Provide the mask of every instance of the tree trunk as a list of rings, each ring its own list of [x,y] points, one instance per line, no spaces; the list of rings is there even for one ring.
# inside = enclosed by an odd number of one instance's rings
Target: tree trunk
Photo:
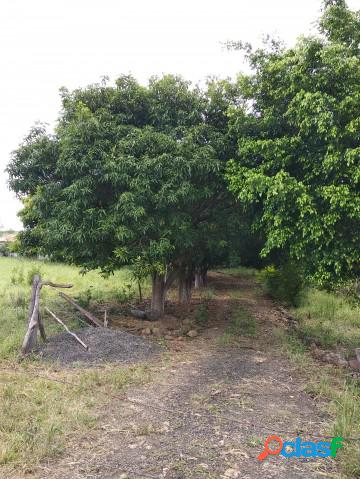
[[[163,315],[164,311],[165,298],[166,292],[165,283],[165,279],[164,275],[160,275],[159,273],[154,273],[152,276],[152,294],[151,307],[151,311],[161,316]]]
[[[207,275],[208,269],[207,267],[203,267],[200,272],[202,284],[202,285],[204,288],[207,284]]]
[[[204,286],[203,277],[200,272],[196,272],[195,275],[195,289],[198,289],[203,287]]]
[[[180,304],[189,305],[191,300],[192,292],[192,283],[193,275],[192,271],[187,268],[179,270],[178,283],[178,299]]]
[[[37,347],[37,335],[39,324],[39,311],[40,293],[42,285],[40,276],[34,276],[33,282],[32,295],[29,311],[29,320],[28,329],[24,338],[22,346],[22,354],[27,354]]]
[[[140,280],[138,280],[138,286],[139,298],[139,302],[142,303],[143,301],[142,289]]]

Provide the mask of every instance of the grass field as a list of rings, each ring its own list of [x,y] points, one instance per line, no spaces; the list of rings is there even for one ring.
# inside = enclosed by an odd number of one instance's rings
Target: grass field
[[[98,302],[112,300],[120,302],[136,292],[129,271],[125,269],[119,271],[105,280],[97,271],[90,272],[85,275],[81,275],[78,268],[61,264],[17,258],[10,258],[0,257],[0,306],[1,310],[0,323],[0,359],[11,359],[17,356],[21,342],[25,332],[32,278],[36,274],[40,274],[43,278],[59,283],[69,283],[74,284],[70,294],[75,297],[85,306],[93,300]],[[49,305],[57,311],[66,314],[69,309],[59,297],[56,291],[48,287],[44,287],[41,294],[41,300],[42,306]],[[43,314],[47,330],[53,331],[58,328],[47,316]],[[76,317],[73,312],[72,316]]]
[[[312,289],[308,289],[301,296],[299,307],[294,310],[295,316],[299,319],[300,331],[303,338],[309,343],[313,341],[323,348],[333,348],[337,346],[343,347],[348,354],[354,354],[354,349],[360,346],[360,309],[358,305],[352,303],[341,296],[334,293]]]
[[[40,461],[60,455],[66,442],[95,426],[98,420],[98,404],[106,404],[112,394],[116,394],[131,385],[149,381],[155,369],[144,365],[128,368],[121,368],[109,365],[99,368],[61,370],[55,365],[41,363],[32,358],[19,361],[19,351],[26,328],[32,276],[37,273],[54,282],[75,284],[70,293],[86,307],[103,302],[119,303],[136,294],[136,285],[132,283],[130,270],[124,269],[104,280],[96,271],[82,276],[77,268],[60,264],[16,258],[0,258],[0,477],[7,477],[13,471],[32,472]],[[298,336],[288,335],[283,329],[279,329],[278,336],[286,352],[297,367],[307,372],[309,378],[307,392],[319,398],[326,398],[326,410],[331,413],[333,422],[328,429],[332,434],[345,437],[360,437],[360,382],[341,369],[319,365],[308,353],[308,346],[313,340],[322,348],[342,347],[349,352],[360,345],[360,309],[340,296],[308,288],[302,295],[300,305],[292,311],[299,320]],[[253,338],[260,334],[253,319],[246,309],[240,307],[232,316],[227,329],[219,339],[220,346],[233,345],[239,334]],[[345,478],[360,477],[360,441],[352,441],[340,455],[341,467]],[[42,290],[42,306],[46,304],[68,321],[72,317],[73,326],[80,327],[74,311],[59,298],[56,291],[47,287]],[[196,323],[204,328],[208,321],[207,301],[215,295],[209,288],[203,291],[205,303],[199,306],[195,316]],[[257,279],[256,271],[242,268],[236,268],[229,270],[222,270],[224,274]],[[53,334],[59,327],[43,314],[47,332]],[[261,287],[254,281],[254,290]],[[242,294],[240,290],[235,292],[237,296]]]
[[[100,370],[95,368],[85,370],[58,370],[55,365],[44,365],[31,358],[19,362],[18,355],[27,324],[28,307],[31,290],[31,280],[34,274],[40,273],[43,278],[60,283],[73,283],[71,295],[76,297],[84,304],[94,300],[98,302],[111,300],[120,301],[133,292],[130,272],[124,269],[107,279],[102,278],[97,272],[91,272],[84,276],[80,275],[78,268],[59,264],[24,259],[0,257],[0,457],[0,477],[6,477],[14,469],[29,473],[42,459],[53,457],[61,452],[67,439],[92,427],[96,421],[96,404],[106,402],[109,394],[122,390],[130,384],[138,383],[148,379],[148,370],[143,366],[124,368],[106,366]],[[42,293],[42,305],[49,305],[64,318],[76,317],[75,313],[59,298],[56,291],[44,286]],[[54,333],[59,327],[43,314],[47,333]],[[55,378],[50,382],[46,377]],[[81,326],[74,321],[74,326]],[[76,384],[71,386],[66,383]]]
[[[309,345],[314,341],[320,348],[333,350],[338,347],[344,351],[345,356],[354,357],[354,349],[360,346],[360,307],[338,294],[312,289],[307,289],[302,293],[299,306],[292,311],[299,322],[299,326],[295,335],[288,335],[283,330],[279,330],[279,336],[284,345],[285,349],[296,366],[301,368],[309,374],[309,383],[306,391],[315,397],[326,400],[326,412],[331,414],[332,420],[330,431],[333,435],[348,438],[359,438],[358,440],[349,440],[340,455],[341,470],[345,477],[353,478],[360,477],[360,384],[359,379],[351,375],[349,371],[332,366],[320,365],[308,354]],[[315,375],[310,372],[316,371]]]
[[[280,328],[276,332],[276,336],[282,344],[285,351],[296,367],[308,376],[308,381],[306,392],[316,398],[324,401],[323,405],[325,414],[330,414],[328,429],[329,434],[345,438],[346,446],[339,454],[340,470],[343,478],[360,478],[360,388],[359,379],[353,378],[348,371],[329,365],[322,364],[311,357],[305,344],[298,338],[286,333],[284,329]]]

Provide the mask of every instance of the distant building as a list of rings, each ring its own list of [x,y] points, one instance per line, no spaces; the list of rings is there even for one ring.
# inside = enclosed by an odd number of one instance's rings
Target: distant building
[[[16,253],[11,250],[10,245],[16,241],[17,233],[5,233],[7,232],[1,233],[0,231],[0,256],[11,256],[16,257],[18,253]]]
[[[1,235],[1,232],[0,235],[0,245],[6,245],[15,241],[17,236],[17,234],[15,233]]]

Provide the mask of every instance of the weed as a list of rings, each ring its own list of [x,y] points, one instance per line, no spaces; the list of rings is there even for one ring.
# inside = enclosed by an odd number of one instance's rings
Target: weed
[[[218,339],[218,344],[222,346],[227,346],[233,344],[235,344],[240,336],[253,337],[257,337],[257,323],[255,319],[249,312],[249,311],[242,307],[232,312],[230,321],[226,330]]]
[[[200,294],[202,300],[203,300],[206,302],[210,301],[214,299],[216,295],[213,289],[209,287],[205,287],[207,288],[203,288]]]
[[[258,274],[258,277],[263,284],[267,293],[274,298],[288,305],[295,305],[299,302],[304,282],[303,275],[300,268],[295,264],[291,262],[286,262],[278,268],[274,266],[268,266]]]
[[[238,308],[232,315],[228,329],[228,331],[231,335],[236,336],[242,335],[249,337],[257,337],[257,323],[254,317],[244,308]]]
[[[42,276],[42,269],[40,264],[36,262],[35,262],[31,265],[30,269],[27,270],[26,277],[26,282],[28,285],[32,285],[34,276]]]
[[[251,447],[255,447],[257,448],[260,446],[262,446],[263,442],[260,438],[253,436],[249,436],[246,440],[246,444]]]
[[[277,340],[280,340],[283,348],[288,354],[294,365],[308,372],[316,369],[317,373],[315,378],[309,374],[309,382],[304,390],[313,397],[328,400],[327,411],[331,413],[332,423],[328,431],[331,435],[347,438],[355,437],[360,437],[360,388],[358,380],[352,378],[344,380],[343,373],[331,367],[322,366],[321,369],[310,356],[306,354],[306,346],[297,338],[286,334],[286,332],[278,330],[276,334]],[[345,441],[344,448],[339,451],[339,460],[341,471],[344,477],[352,478],[360,476],[360,441]]]
[[[331,348],[337,345],[341,345],[351,352],[360,345],[360,308],[348,301],[344,298],[333,293],[326,292],[313,289],[309,289],[302,298],[299,307],[293,312],[299,320],[299,334],[306,343],[314,342],[325,348]]]
[[[207,325],[209,320],[209,307],[207,303],[203,303],[199,306],[198,306],[195,312],[195,322],[198,326],[203,327]]]
[[[19,285],[23,284],[25,279],[24,274],[23,268],[21,268],[15,267],[11,272],[10,278],[11,284],[15,285]]]
[[[136,294],[132,284],[128,283],[121,288],[117,291],[115,295],[115,299],[121,304],[127,303],[131,301],[135,296]]]
[[[88,288],[83,291],[82,291],[76,296],[76,300],[80,306],[86,308],[90,305],[91,299],[92,301],[93,295],[92,290],[93,286],[89,286]]]
[[[224,347],[227,346],[228,346],[234,343],[235,339],[233,335],[227,332],[224,333],[218,337],[217,341],[219,345]]]

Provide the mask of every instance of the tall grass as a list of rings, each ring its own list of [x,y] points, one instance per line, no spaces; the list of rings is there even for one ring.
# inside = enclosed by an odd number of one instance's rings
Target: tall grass
[[[15,358],[26,330],[28,308],[31,292],[31,282],[34,274],[40,274],[44,279],[48,279],[58,283],[73,283],[73,287],[70,294],[78,298],[83,304],[92,300],[99,302],[113,299],[118,300],[119,296],[130,290],[135,291],[135,285],[132,284],[129,270],[125,269],[118,271],[111,277],[104,279],[98,272],[93,271],[81,276],[79,268],[61,264],[18,258],[12,258],[0,257],[0,359],[8,359]],[[45,286],[42,291],[42,306],[46,304],[69,316],[69,308],[58,296],[57,291]],[[46,329],[51,332],[58,329],[50,320],[46,325]],[[75,318],[77,316],[72,311],[71,316]]]
[[[307,342],[315,341],[319,346],[326,348],[331,348],[337,346],[343,346],[349,353],[353,353],[355,348],[360,346],[360,308],[349,302],[344,298],[334,293],[330,293],[313,289],[309,289],[303,293],[299,307],[294,310],[296,316],[299,320],[300,327],[299,331],[303,339]]]
[[[304,365],[303,371],[317,371],[316,376],[310,375],[307,391],[315,396],[328,399],[327,411],[331,413],[333,422],[330,431],[333,435],[348,438],[359,438],[358,440],[346,440],[344,447],[339,453],[340,466],[343,477],[350,478],[360,477],[360,386],[358,379],[345,375],[343,371],[332,367],[320,366],[307,354],[304,345],[308,345],[312,342],[325,349],[339,347],[343,349],[348,356],[354,356],[354,349],[360,346],[360,308],[339,294],[313,289],[309,289],[302,292],[299,306],[293,312],[299,321],[299,325],[296,336],[290,336],[283,332],[278,337],[286,346],[286,351],[298,367]]]
[[[0,371],[0,477],[9,477],[7,474],[15,470],[21,470],[25,473],[32,472],[43,459],[58,456],[64,449],[67,441],[95,426],[99,413],[96,408],[97,404],[106,404],[112,394],[116,394],[132,384],[138,384],[150,380],[150,370],[144,366],[129,367],[131,368],[108,367],[96,370],[69,370],[62,373],[51,371],[41,371],[42,375],[57,378],[58,382],[45,379],[36,375],[40,371],[32,366],[20,373]],[[60,382],[65,378],[66,383]]]
[[[302,341],[279,328],[274,333],[274,339],[280,342],[283,349],[295,367],[299,369],[308,376],[308,383],[305,389],[307,393],[327,402],[322,403],[327,415],[331,413],[329,423],[324,433],[345,439],[343,449],[339,450],[338,459],[342,478],[352,479],[360,477],[360,387],[359,380],[349,377],[344,377],[343,371],[324,364],[320,365],[310,355],[306,354],[307,350]]]
[[[31,292],[31,282],[34,274],[40,273],[43,278],[59,283],[70,283],[74,285],[70,293],[84,303],[97,303],[103,301],[120,301],[136,286],[131,283],[131,275],[129,270],[123,269],[105,280],[96,272],[91,272],[83,276],[79,274],[79,269],[67,265],[24,259],[0,257],[0,477],[9,477],[10,471],[19,470],[30,472],[45,458],[52,457],[60,454],[68,440],[94,426],[96,421],[96,405],[106,403],[110,395],[130,384],[148,380],[148,372],[146,367],[140,365],[133,368],[121,368],[108,365],[100,369],[84,369],[61,370],[50,364],[44,365],[28,359],[18,363],[17,357],[27,325],[28,306]],[[57,296],[57,292],[45,286],[42,291],[42,305],[48,305],[68,321],[74,318],[72,326],[78,325],[75,311]],[[43,315],[47,334],[55,332],[59,327]],[[49,375],[61,382],[51,381],[42,378]],[[75,386],[67,385],[74,382]]]

